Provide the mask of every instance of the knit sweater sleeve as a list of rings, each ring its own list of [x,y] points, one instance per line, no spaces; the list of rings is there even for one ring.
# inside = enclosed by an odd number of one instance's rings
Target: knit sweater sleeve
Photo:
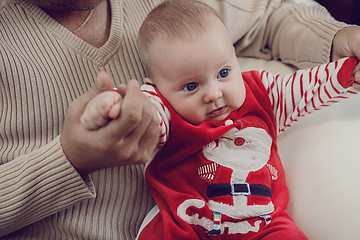
[[[228,28],[232,37],[236,50],[237,56],[246,56],[267,59],[278,59],[285,63],[291,64],[299,68],[307,68],[316,66],[330,61],[330,57],[332,41],[336,33],[347,24],[335,20],[328,12],[325,8],[321,6],[314,1],[310,4],[300,3],[293,0],[267,0],[247,1],[225,0],[221,1],[211,0],[201,0],[211,6],[219,12]]]
[[[285,75],[276,75],[263,71],[260,72],[261,79],[269,95],[279,132],[283,131],[289,127],[301,117],[316,110],[321,109],[357,93],[357,91],[351,87],[354,80],[352,73],[358,61],[356,58],[344,58],[339,61],[321,65],[315,68],[304,70],[299,70],[293,74]]]
[[[65,156],[60,145],[59,136],[48,144],[38,149],[27,154],[22,155],[6,163],[1,164],[0,171],[0,236],[3,236],[14,231],[69,207],[84,199],[94,198],[95,196],[93,185],[89,179],[83,179],[72,166]]]

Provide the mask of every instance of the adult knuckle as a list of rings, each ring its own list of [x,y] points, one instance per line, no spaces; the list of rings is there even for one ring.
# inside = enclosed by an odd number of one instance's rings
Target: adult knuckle
[[[153,113],[149,111],[145,111],[144,113],[143,111],[143,116],[144,120],[146,120],[148,122],[153,122],[154,120],[154,115]]]
[[[139,123],[141,121],[141,117],[137,110],[133,109],[132,109],[128,111],[125,115],[126,120],[130,123],[135,124]]]
[[[160,131],[161,126],[160,128],[161,123],[159,117],[154,117],[156,118],[153,118],[151,123],[153,127],[153,130],[156,131]]]

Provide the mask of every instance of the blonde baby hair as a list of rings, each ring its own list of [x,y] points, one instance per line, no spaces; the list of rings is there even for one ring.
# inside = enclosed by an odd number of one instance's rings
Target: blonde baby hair
[[[211,7],[203,3],[193,0],[170,0],[172,1],[167,1],[159,5],[151,11],[144,21],[139,31],[138,40],[138,46],[143,63],[147,73],[151,76],[150,61],[147,55],[149,47],[153,41],[161,37],[167,38],[169,41],[177,39],[191,39],[195,37],[200,33],[206,30],[206,16],[213,15],[219,18],[223,22],[218,13]]]

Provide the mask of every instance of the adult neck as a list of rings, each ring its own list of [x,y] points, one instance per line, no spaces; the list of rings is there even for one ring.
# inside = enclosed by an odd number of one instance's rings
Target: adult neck
[[[100,47],[105,44],[108,39],[110,34],[111,20],[111,12],[110,5],[108,0],[100,1],[99,4],[88,10],[80,11],[59,11],[51,9],[42,8],[45,12],[70,31],[81,39],[90,44],[96,47]]]

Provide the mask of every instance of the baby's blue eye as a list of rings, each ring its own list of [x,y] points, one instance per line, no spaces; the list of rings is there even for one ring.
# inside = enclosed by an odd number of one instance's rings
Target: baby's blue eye
[[[228,76],[229,72],[229,70],[227,69],[223,69],[218,73],[217,78],[226,78]]]
[[[185,84],[187,85],[182,89],[188,91],[192,91],[196,89],[198,86],[198,84],[194,82],[190,82],[192,83]]]

